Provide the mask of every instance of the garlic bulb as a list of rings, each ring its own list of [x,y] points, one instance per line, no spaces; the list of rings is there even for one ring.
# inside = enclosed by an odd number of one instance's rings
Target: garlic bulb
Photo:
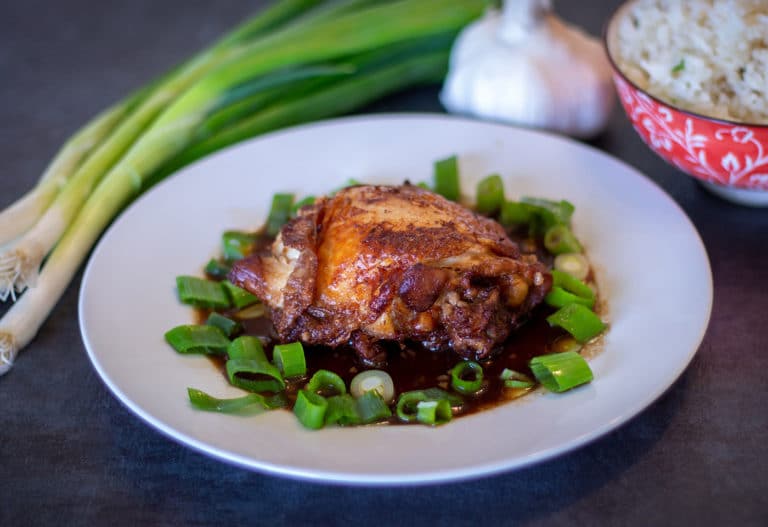
[[[466,27],[457,39],[451,53],[450,67],[440,97],[442,103],[449,112],[552,130],[582,138],[594,136],[605,127],[614,103],[610,66],[599,42],[580,30],[564,23],[553,14],[550,0],[505,0],[502,10],[489,10],[483,18]]]

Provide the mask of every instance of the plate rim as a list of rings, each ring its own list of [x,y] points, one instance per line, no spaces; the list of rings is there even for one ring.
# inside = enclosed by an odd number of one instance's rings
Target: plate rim
[[[697,228],[679,204],[657,183],[625,161],[593,146],[561,135],[539,130],[517,127],[458,116],[427,112],[360,114],[296,125],[255,137],[218,151],[181,169],[146,191],[123,210],[100,237],[87,262],[78,291],[78,323],[81,336],[89,358],[100,378],[122,405],[163,435],[196,451],[235,466],[299,480],[363,486],[420,485],[469,480],[524,468],[573,451],[615,430],[651,406],[676,384],[699,350],[708,330],[713,306],[713,280],[711,264],[706,247]],[[125,213],[137,206],[157,188],[168,185],[186,173],[190,167],[230,155],[236,150],[247,149],[254,143],[311,129],[367,122],[399,120],[468,122],[473,125],[494,128],[500,133],[519,133],[537,135],[548,141],[562,142],[578,149],[587,149],[605,161],[620,164],[660,199],[670,205],[685,223],[702,255],[706,273],[705,294],[707,300],[706,315],[701,321],[696,341],[671,374],[670,381],[634,404],[626,407],[618,416],[567,442],[566,446],[555,446],[533,452],[525,456],[485,462],[471,466],[404,475],[400,474],[351,473],[288,467],[227,451],[178,430],[156,418],[131,399],[113,380],[94,350],[85,326],[84,296],[91,272],[100,249]]]

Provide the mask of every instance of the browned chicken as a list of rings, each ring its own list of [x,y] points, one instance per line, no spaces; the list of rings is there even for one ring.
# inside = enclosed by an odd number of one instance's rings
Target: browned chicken
[[[229,280],[257,295],[271,310],[273,323],[281,340],[333,346],[351,344],[361,356],[369,361],[380,355],[379,341],[419,342],[429,349],[452,349],[463,357],[486,358],[535,305],[541,302],[551,286],[551,276],[534,255],[522,255],[499,224],[431,192],[407,184],[399,187],[355,185],[302,209],[299,216],[285,225],[269,251],[236,262]]]

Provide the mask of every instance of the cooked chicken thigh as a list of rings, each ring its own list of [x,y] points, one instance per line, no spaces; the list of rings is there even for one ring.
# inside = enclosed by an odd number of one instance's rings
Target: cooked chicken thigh
[[[450,348],[464,357],[481,358],[488,356],[544,297],[551,287],[551,276],[534,255],[522,255],[499,224],[426,190],[408,184],[396,187],[382,186],[355,186],[303,208],[297,218],[286,224],[268,252],[253,255],[234,264],[229,280],[257,295],[270,308],[274,326],[281,340],[333,346],[351,344],[364,359],[371,360],[380,353],[378,341],[418,342],[430,349]]]

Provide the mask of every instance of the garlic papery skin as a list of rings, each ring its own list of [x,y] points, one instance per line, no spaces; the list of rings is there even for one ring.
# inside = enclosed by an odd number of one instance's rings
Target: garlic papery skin
[[[449,112],[550,130],[581,138],[590,138],[605,128],[615,102],[611,79],[611,69],[600,42],[578,29],[564,23],[551,12],[549,2],[545,0],[506,0],[503,11],[490,10],[479,20],[466,27],[455,41],[451,54],[450,66],[440,96],[441,103]]]

